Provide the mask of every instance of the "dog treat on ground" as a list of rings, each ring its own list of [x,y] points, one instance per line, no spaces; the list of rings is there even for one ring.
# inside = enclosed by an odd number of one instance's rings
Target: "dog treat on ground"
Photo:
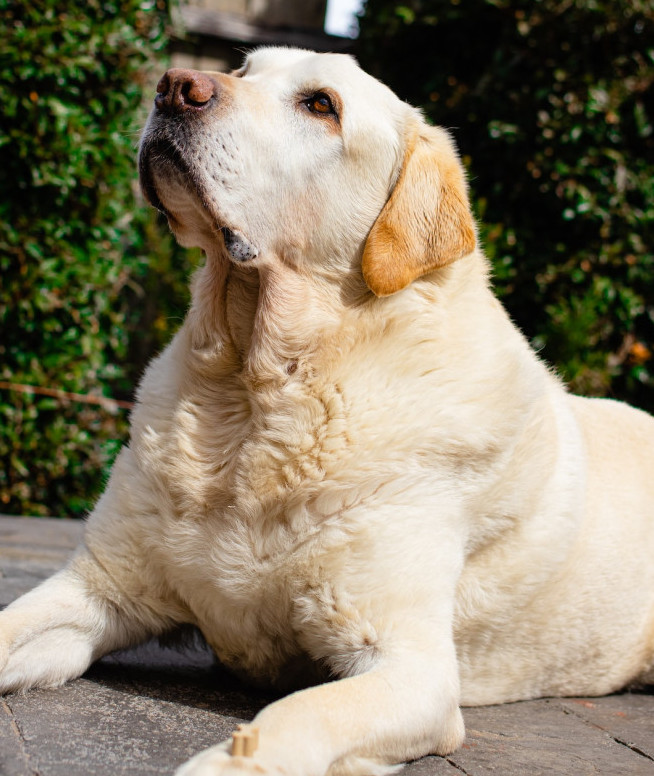
[[[243,725],[239,725],[237,729],[232,735],[232,756],[237,756],[252,757],[258,746],[259,734],[259,729],[256,727],[247,727]]]

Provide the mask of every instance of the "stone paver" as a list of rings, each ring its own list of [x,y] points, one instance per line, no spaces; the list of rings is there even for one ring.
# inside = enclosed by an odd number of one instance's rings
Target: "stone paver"
[[[39,690],[0,699],[0,776],[107,776],[173,773],[177,765],[201,749],[227,736],[237,722],[251,719],[273,696],[250,689],[216,665],[207,649],[199,643],[180,650],[151,643],[137,649],[116,653],[98,662],[82,678],[56,690]],[[649,692],[620,694],[593,699],[546,699],[493,707],[463,709],[468,733],[464,747],[447,758],[427,757],[406,766],[402,776],[558,776],[654,776],[654,687]],[[5,605],[61,567],[75,547],[83,528],[81,522],[71,521],[0,517],[0,606]]]

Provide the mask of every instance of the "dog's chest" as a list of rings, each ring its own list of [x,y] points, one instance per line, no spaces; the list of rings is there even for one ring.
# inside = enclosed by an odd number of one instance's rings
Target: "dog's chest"
[[[199,520],[186,516],[177,519],[167,532],[161,567],[177,599],[182,600],[221,662],[257,681],[270,682],[289,688],[306,680],[307,653],[311,653],[313,660],[328,661],[332,655],[319,644],[315,650],[306,627],[326,629],[336,616],[348,642],[367,646],[357,617],[344,626],[342,616],[335,614],[333,601],[323,591],[335,584],[334,577],[340,576],[342,561],[349,554],[350,530],[348,516],[337,509],[330,515],[321,510],[325,505],[319,496],[303,497],[297,491],[292,498],[264,501],[259,507],[249,500],[230,505],[225,513],[209,515]]]
[[[332,532],[340,535],[343,501],[324,495],[332,491],[330,477],[347,450],[347,412],[342,394],[336,386],[308,389],[303,381],[291,381],[266,394],[254,396],[235,380],[227,379],[214,386],[205,385],[178,405],[174,431],[160,435],[157,446],[151,446],[150,470],[167,489],[170,508],[165,529],[166,542],[157,542],[157,551],[171,590],[183,601],[219,657],[226,664],[263,679],[274,679],[303,650],[298,641],[296,602],[315,581],[313,572]]]
[[[149,452],[151,470],[164,478],[178,514],[194,516],[259,512],[264,520],[274,513],[292,522],[289,512],[300,491],[302,499],[330,477],[334,471],[342,471],[343,463],[353,452],[349,420],[350,410],[339,386],[335,384],[308,383],[299,375],[291,374],[286,382],[254,392],[237,375],[200,382],[177,404],[172,429],[158,435]]]
[[[301,651],[293,628],[293,594],[301,585],[300,575],[293,568],[293,547],[284,547],[278,532],[272,531],[268,537],[263,537],[256,527],[244,524],[242,515],[237,514],[231,520],[218,518],[202,524],[183,519],[174,526],[162,559],[168,583],[188,609],[192,621],[199,626],[214,651],[223,664],[263,681],[277,680],[284,666]],[[278,551],[272,558],[261,551],[267,543],[276,544]]]

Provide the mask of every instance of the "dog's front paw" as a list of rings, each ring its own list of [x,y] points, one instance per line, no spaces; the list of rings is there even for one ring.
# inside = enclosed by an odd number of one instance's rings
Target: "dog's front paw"
[[[279,767],[268,764],[261,758],[256,755],[249,757],[231,755],[232,741],[225,741],[198,754],[179,768],[174,776],[284,776],[285,771]]]

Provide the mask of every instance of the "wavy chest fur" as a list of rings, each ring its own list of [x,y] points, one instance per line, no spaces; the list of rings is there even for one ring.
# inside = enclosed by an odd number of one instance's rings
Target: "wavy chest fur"
[[[286,684],[295,682],[295,669],[289,678],[289,665],[308,649],[301,636],[303,614],[298,604],[332,577],[332,558],[346,551],[358,527],[349,525],[345,510],[365,497],[333,482],[332,473],[340,468],[337,463],[352,454],[347,445],[347,410],[335,386],[312,392],[302,382],[290,383],[256,398],[246,393],[253,407],[235,412],[232,405],[244,402],[242,390],[231,395],[224,383],[212,403],[185,401],[177,432],[162,446],[173,508],[165,530],[166,542],[157,546],[161,567],[177,597],[182,599],[221,661],[258,679]],[[350,639],[358,640],[359,622],[354,622]],[[330,611],[317,614],[329,618]]]
[[[316,584],[317,559],[343,541],[344,488],[330,487],[354,448],[348,434],[350,410],[338,383],[314,372],[310,353],[320,344],[297,343],[274,332],[279,349],[265,348],[267,332],[252,325],[262,301],[254,301],[256,284],[240,284],[226,293],[223,341],[191,342],[197,334],[197,322],[180,333],[178,347],[186,355],[183,369],[173,377],[175,384],[160,410],[160,417],[136,423],[132,446],[138,449],[142,468],[170,508],[157,529],[166,539],[153,538],[153,561],[166,576],[169,585],[224,662],[261,678],[277,678],[284,665],[302,650],[297,637],[297,600]],[[142,414],[153,403],[142,395]],[[268,317],[266,325],[278,325]]]
[[[348,450],[348,412],[341,389],[324,367],[320,374],[315,370],[316,352],[324,348],[324,335],[304,321],[312,307],[306,296],[306,286],[292,276],[276,277],[260,287],[257,277],[233,275],[225,280],[222,308],[203,333],[192,311],[187,336],[192,347],[185,349],[184,367],[174,405],[174,420],[166,444],[172,487],[180,502],[180,512],[202,513],[234,508],[244,514],[258,514],[263,521],[273,512],[275,522],[279,520],[280,505],[301,487],[307,493]],[[320,313],[312,313],[320,323]]]

